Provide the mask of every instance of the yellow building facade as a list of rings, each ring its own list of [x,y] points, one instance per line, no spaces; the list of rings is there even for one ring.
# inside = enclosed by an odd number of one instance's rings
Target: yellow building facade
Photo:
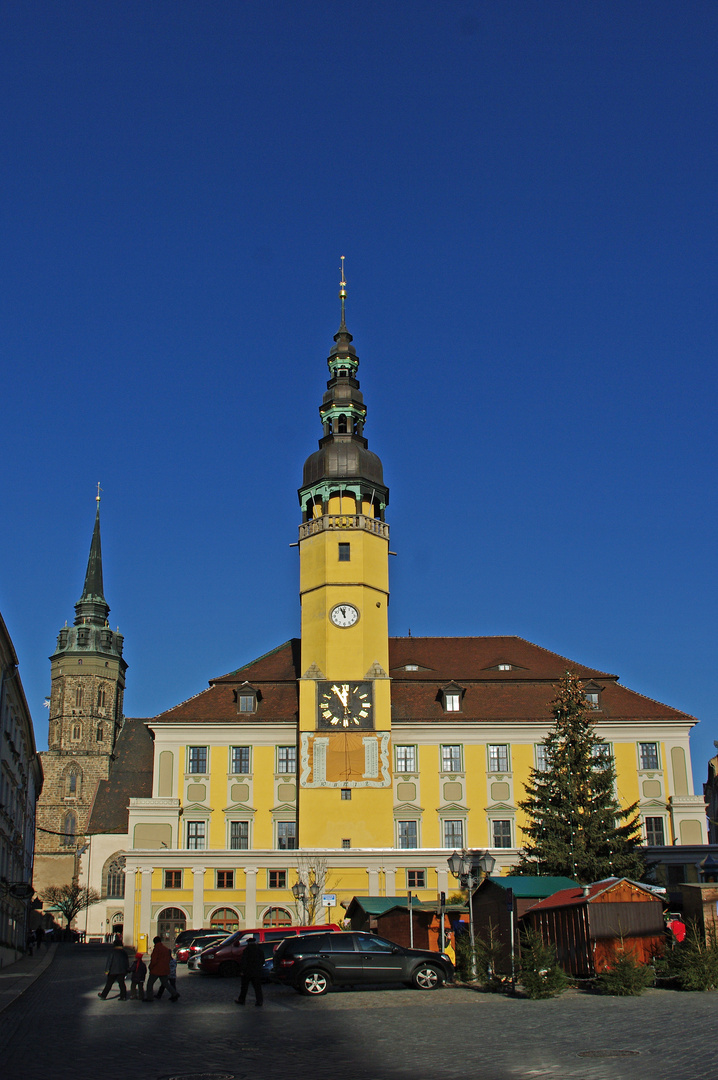
[[[103,891],[103,904],[88,912],[88,934],[95,937],[122,921],[127,945],[141,943],[158,932],[170,938],[181,928],[249,928],[273,924],[337,921],[353,896],[413,896],[426,901],[456,889],[446,861],[455,848],[489,849],[504,873],[515,864],[522,841],[520,802],[531,768],[542,768],[542,741],[552,725],[550,706],[555,686],[568,668],[582,678],[599,734],[610,746],[617,767],[617,794],[623,805],[638,802],[648,844],[705,843],[704,803],[694,794],[688,741],[694,718],[621,687],[616,676],[579,665],[518,637],[389,638],[389,559],[388,493],[381,462],[364,439],[366,411],[357,377],[359,361],[345,323],[343,282],[341,324],[328,359],[329,379],[319,412],[323,433],[318,449],[306,460],[300,489],[299,558],[301,636],[211,683],[206,691],[149,721],[127,721],[116,746],[116,769],[98,793],[90,829],[90,859],[82,860],[86,879]],[[295,899],[292,887],[316,884],[317,898]],[[119,859],[124,865],[124,897],[111,874]],[[142,753],[151,764],[144,773],[132,766]]]

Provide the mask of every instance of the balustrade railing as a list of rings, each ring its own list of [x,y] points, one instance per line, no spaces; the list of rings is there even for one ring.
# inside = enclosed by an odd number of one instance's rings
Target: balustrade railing
[[[389,525],[381,520],[362,514],[341,514],[337,515],[325,515],[315,518],[303,523],[299,526],[299,539],[302,540],[322,532],[330,530],[360,530],[367,531],[388,540],[389,536]]]

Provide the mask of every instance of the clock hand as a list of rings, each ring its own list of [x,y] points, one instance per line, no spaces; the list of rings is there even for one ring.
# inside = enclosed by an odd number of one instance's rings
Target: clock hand
[[[348,707],[348,698],[349,688],[348,684],[344,684],[341,691],[335,683],[332,688],[333,691],[337,696],[345,709]]]

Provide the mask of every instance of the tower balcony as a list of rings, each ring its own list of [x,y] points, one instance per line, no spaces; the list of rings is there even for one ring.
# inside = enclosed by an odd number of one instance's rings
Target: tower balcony
[[[325,531],[338,530],[359,530],[366,531],[383,538],[389,541],[389,525],[385,522],[365,514],[339,514],[337,515],[324,515],[300,524],[299,529],[299,541],[303,540]]]

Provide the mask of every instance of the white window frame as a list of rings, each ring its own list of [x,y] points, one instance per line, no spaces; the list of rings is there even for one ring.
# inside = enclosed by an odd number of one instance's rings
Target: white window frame
[[[546,752],[547,748],[545,743],[534,744],[535,770],[541,773],[548,771],[548,764]]]
[[[493,850],[503,851],[512,849],[514,845],[515,820],[511,817],[502,817],[496,816],[491,818],[489,822],[490,832],[490,842],[489,847]],[[497,823],[508,823],[509,827],[509,845],[496,845],[494,827]]]
[[[297,750],[296,745],[277,745],[276,750],[276,773],[279,775],[296,775],[297,769]],[[291,752],[291,755],[287,754],[287,756],[293,756],[293,769],[282,768],[283,763],[281,759],[283,750],[285,752]]]
[[[460,710],[461,696],[459,692],[445,692],[445,712],[459,712]]]
[[[186,772],[186,776],[209,776],[209,746],[200,744],[187,745]],[[192,769],[192,752],[204,750],[204,769]]]
[[[404,818],[396,820],[397,848],[401,850],[415,850],[419,848],[420,844],[420,822],[415,818]],[[407,845],[402,842],[401,826],[405,825],[414,826],[416,843],[412,845]]]
[[[464,848],[466,844],[466,821],[462,818],[444,818],[441,823],[442,839],[444,848],[455,850]],[[449,840],[447,833],[447,827],[450,823],[453,825],[457,824],[460,825],[460,838],[457,840],[456,838]]]
[[[660,814],[643,814],[643,830],[645,837],[646,845],[651,847],[658,846],[666,846],[667,842],[667,832],[665,816]],[[653,844],[649,838],[648,821],[661,821],[661,830],[663,839],[661,844]]]
[[[395,744],[395,772],[402,775],[409,774],[416,774],[418,770],[417,765],[418,758],[417,747],[415,744]],[[402,767],[406,764],[406,760],[402,762],[400,756],[400,751],[404,752],[405,758],[411,756],[411,768]],[[410,750],[411,754],[407,754]]]
[[[295,819],[289,820],[277,820],[275,823],[276,849],[282,851],[297,850],[298,846],[298,834],[297,823]],[[280,843],[280,826],[293,826],[294,832],[293,838],[294,844],[282,846]]]
[[[507,774],[511,772],[511,765],[510,744],[487,744],[487,771],[492,774]],[[501,767],[499,760],[501,756],[500,751],[505,751],[505,767]],[[492,758],[496,759],[496,768],[492,764]]]
[[[660,745],[658,740],[645,741],[647,742],[640,741],[637,745],[640,771],[647,772],[661,771]],[[651,746],[655,748],[656,765],[644,765],[643,748],[645,746],[649,747]]]
[[[227,846],[228,850],[241,851],[251,849],[251,820],[245,817],[228,818],[227,839]],[[232,847],[232,825],[245,825],[247,834],[246,838],[247,842],[246,847]]]
[[[440,744],[440,772],[447,774],[454,774],[463,773],[463,761],[464,757],[462,744]],[[454,768],[453,765],[447,767],[445,760],[445,750],[458,750],[458,768]],[[455,755],[451,754],[452,759]]]
[[[229,751],[230,758],[229,761],[229,774],[235,776],[247,776],[252,775],[252,747],[247,745],[237,745],[230,746]],[[238,770],[234,769],[234,755],[235,751],[243,751],[247,750],[247,759],[249,767],[247,770]]]
[[[186,850],[207,850],[208,830],[208,820],[205,818],[194,818],[186,822],[185,836],[186,842]],[[190,843],[190,826],[202,826],[202,832],[201,838],[203,842],[201,845]],[[199,835],[191,839],[200,839]]]

